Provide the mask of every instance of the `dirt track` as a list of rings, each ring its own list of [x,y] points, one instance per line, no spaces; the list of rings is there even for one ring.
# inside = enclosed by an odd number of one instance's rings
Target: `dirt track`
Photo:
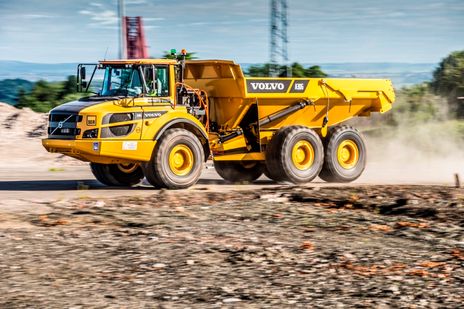
[[[4,165],[0,169],[0,240],[0,269],[2,276],[0,287],[0,308],[42,307],[46,308],[123,307],[135,308],[222,307],[377,307],[442,308],[459,307],[464,300],[462,289],[464,278],[464,190],[447,185],[373,185],[357,183],[340,186],[317,181],[304,186],[276,184],[263,177],[256,184],[230,185],[221,180],[211,167],[205,170],[199,184],[187,190],[175,191],[159,190],[143,185],[130,189],[104,187],[94,180],[87,166],[46,160],[40,165],[29,164],[27,169]]]
[[[378,307],[443,308],[458,307],[463,303],[462,286],[464,278],[464,190],[442,185],[369,185],[358,182],[340,187],[317,181],[304,186],[276,184],[263,177],[256,184],[232,185],[220,180],[212,168],[205,170],[199,184],[187,190],[175,191],[158,190],[144,185],[131,189],[104,187],[94,180],[87,166],[45,160],[41,165],[29,164],[27,169],[4,165],[0,167],[0,240],[0,269],[2,276],[0,287],[0,307],[10,308],[117,307],[139,308],[218,307]]]
[[[75,307],[161,307],[165,308],[234,306],[241,307],[364,307],[457,308],[463,303],[462,288],[464,281],[464,190],[440,186],[366,186],[334,188],[279,186],[262,186],[254,190],[216,192],[200,188],[184,191],[152,191],[149,196],[117,198],[84,198],[43,204],[40,209],[25,208],[18,212],[2,211],[0,235],[2,242],[0,250],[2,277],[0,288],[0,307],[43,307],[52,308]]]

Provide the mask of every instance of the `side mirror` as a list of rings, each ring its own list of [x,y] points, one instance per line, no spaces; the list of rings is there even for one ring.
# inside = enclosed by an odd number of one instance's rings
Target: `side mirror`
[[[83,66],[81,66],[80,70],[80,74],[81,80],[85,80],[86,78],[86,68]]]
[[[77,92],[81,92],[89,90],[87,89],[91,83],[94,77],[96,71],[98,67],[98,64],[86,63],[79,63],[77,67],[76,78],[77,79],[76,88]],[[86,67],[89,66],[91,70],[91,76],[89,76],[89,80],[87,82],[86,77]]]

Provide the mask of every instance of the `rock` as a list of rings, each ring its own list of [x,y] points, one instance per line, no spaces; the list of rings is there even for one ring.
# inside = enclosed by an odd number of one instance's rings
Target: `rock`
[[[230,303],[241,302],[242,300],[238,298],[225,298],[227,299],[223,299],[222,302],[225,303]]]
[[[162,263],[157,263],[153,264],[153,267],[156,268],[165,268],[166,266],[166,264]]]

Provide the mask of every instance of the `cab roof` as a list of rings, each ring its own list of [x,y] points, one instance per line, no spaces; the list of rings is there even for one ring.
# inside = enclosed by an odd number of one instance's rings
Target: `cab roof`
[[[115,60],[103,60],[98,62],[101,64],[115,64],[122,65],[129,64],[127,65],[136,64],[175,64],[178,62],[173,59],[119,59]],[[186,60],[186,64],[208,65],[215,64],[236,64],[231,60]]]
[[[117,60],[103,60],[98,62],[101,64],[118,64],[122,65],[129,64],[129,65],[134,64],[176,64],[177,62],[176,60],[172,59],[119,59]]]

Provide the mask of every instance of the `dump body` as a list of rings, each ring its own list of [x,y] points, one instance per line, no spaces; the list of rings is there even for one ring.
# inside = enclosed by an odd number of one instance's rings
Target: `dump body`
[[[302,125],[316,130],[321,134],[321,129],[324,125],[328,127],[336,125],[356,116],[368,116],[373,112],[383,113],[391,109],[391,104],[396,100],[391,80],[379,79],[304,78],[252,78],[244,77],[239,65],[231,61],[212,60],[208,61],[188,61],[186,67],[185,82],[193,87],[206,90],[209,96],[209,109],[210,121],[217,124],[219,131],[224,134],[238,129],[246,130],[252,123],[266,123],[252,130],[258,141],[252,146],[248,137],[244,134],[222,143],[212,142],[212,148],[216,160],[264,160],[264,147],[269,141],[276,130],[283,127],[293,125]],[[301,102],[308,102],[305,106],[272,121],[263,121],[270,117]],[[237,148],[252,150],[246,153],[226,155]],[[323,123],[325,117],[328,123]]]

